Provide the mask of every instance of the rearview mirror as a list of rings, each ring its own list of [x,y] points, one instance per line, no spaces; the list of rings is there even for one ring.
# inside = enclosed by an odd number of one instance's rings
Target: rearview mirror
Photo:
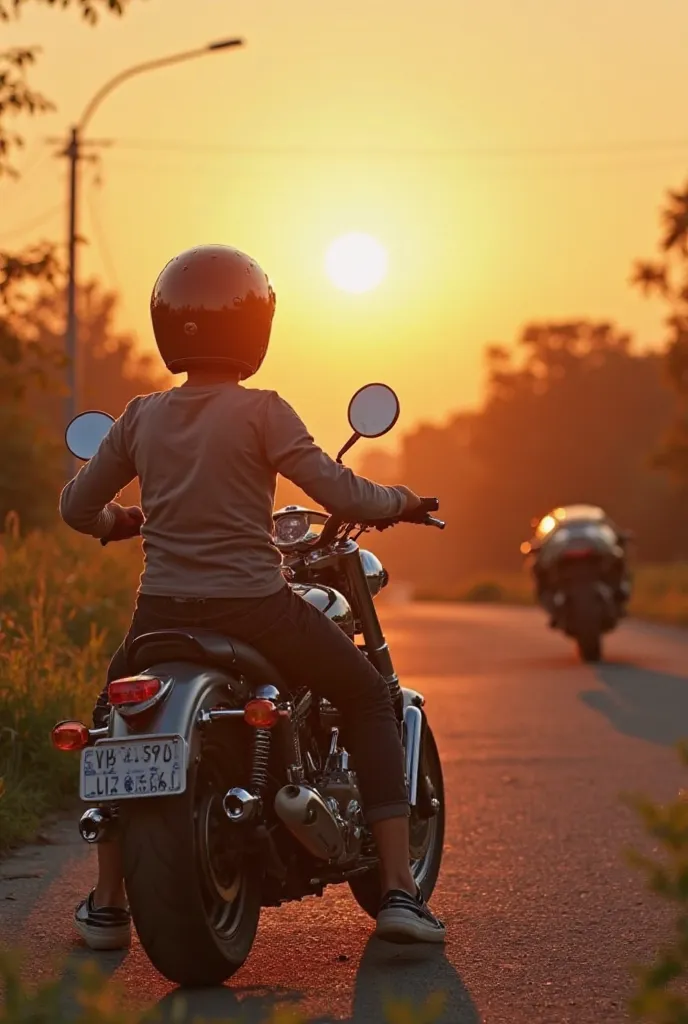
[[[95,455],[100,445],[115,421],[113,417],[101,411],[87,411],[75,417],[69,424],[66,430],[65,437],[66,446],[72,455],[83,461],[88,461]]]
[[[397,395],[389,386],[379,383],[373,383],[360,388],[351,399],[348,410],[348,421],[354,433],[337,457],[337,461],[341,462],[343,456],[361,437],[378,438],[389,432],[397,422],[400,412],[400,405]]]
[[[348,419],[353,431],[360,437],[375,438],[382,436],[391,430],[397,421],[400,411],[399,401],[394,391],[386,385],[374,383],[361,388],[352,398],[348,410]]]

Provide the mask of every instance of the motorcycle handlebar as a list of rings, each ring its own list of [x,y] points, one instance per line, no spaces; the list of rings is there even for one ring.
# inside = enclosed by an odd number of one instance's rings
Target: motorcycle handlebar
[[[411,512],[403,514],[398,518],[365,521],[361,521],[362,526],[374,528],[380,531],[402,523],[430,526],[444,530],[447,523],[429,514],[439,509],[439,499],[432,497],[422,497],[420,501],[420,505]],[[321,543],[326,534],[329,540],[329,532],[336,532],[340,523],[332,516],[320,537]],[[101,538],[100,543],[103,547],[112,542],[107,538]],[[328,526],[332,524],[328,532]]]
[[[439,509],[439,502],[438,498],[424,497],[420,499],[420,505],[411,511],[396,518],[366,521],[362,525],[369,526],[379,530],[383,530],[400,523],[406,523],[419,525],[432,526],[443,530],[447,524],[429,514]]]

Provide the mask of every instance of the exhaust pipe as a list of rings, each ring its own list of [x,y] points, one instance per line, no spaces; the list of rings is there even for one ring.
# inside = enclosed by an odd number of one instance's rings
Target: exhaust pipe
[[[82,816],[78,825],[81,836],[87,843],[92,844],[112,841],[117,829],[116,811],[106,808],[96,808],[88,809]]]
[[[404,723],[405,769],[409,803],[412,807],[417,804],[419,767],[420,763],[422,727],[422,714],[419,708],[413,705],[408,705],[404,712]]]
[[[252,819],[260,809],[261,802],[259,797],[239,787],[235,787],[229,790],[223,799],[223,808],[229,820],[235,823],[243,823]]]
[[[290,784],[279,790],[275,798],[275,812],[289,830],[314,857],[326,861],[336,860],[344,854],[345,850],[344,838],[334,814],[318,791],[312,787],[304,784]]]

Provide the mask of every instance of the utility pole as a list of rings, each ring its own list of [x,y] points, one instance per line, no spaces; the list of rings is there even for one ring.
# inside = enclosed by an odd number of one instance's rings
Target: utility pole
[[[141,73],[199,57],[222,50],[244,46],[244,40],[240,38],[231,38],[212,43],[197,49],[146,62],[127,69],[106,83],[94,96],[77,124],[71,128],[67,144],[60,155],[67,157],[69,164],[68,221],[68,276],[65,342],[67,394],[65,400],[65,428],[79,411],[79,358],[77,301],[77,264],[80,164],[85,157],[84,148],[109,144],[106,140],[84,140],[83,133],[88,123],[103,99],[122,82]],[[70,457],[70,472],[72,464]]]

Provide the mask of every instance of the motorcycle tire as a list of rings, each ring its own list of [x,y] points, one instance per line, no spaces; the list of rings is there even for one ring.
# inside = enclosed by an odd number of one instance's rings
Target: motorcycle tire
[[[577,644],[579,655],[582,661],[589,664],[601,662],[603,660],[602,641],[600,634],[591,632],[590,634],[577,637]]]
[[[412,872],[425,900],[429,900],[435,888],[442,861],[446,817],[442,766],[435,740],[427,721],[424,730],[421,771],[429,778],[432,794],[440,803],[433,817],[424,818],[417,807],[411,809],[410,827],[411,839],[411,864]],[[358,905],[374,920],[377,916],[383,895],[378,866],[364,874],[353,878],[348,883]]]
[[[190,764],[186,792],[179,796],[122,802],[120,814],[125,883],[134,925],[142,945],[152,964],[168,981],[187,988],[221,985],[243,965],[253,946],[261,909],[261,882],[255,859],[241,847],[250,834],[222,817],[222,796],[227,790],[226,782],[217,778],[217,771],[205,771],[205,755],[197,765]],[[212,854],[216,847],[225,852],[224,861],[213,864]]]
[[[584,663],[599,663],[602,659],[602,634],[597,594],[583,590],[575,594],[573,608],[573,621],[575,625],[574,635],[580,658]]]

